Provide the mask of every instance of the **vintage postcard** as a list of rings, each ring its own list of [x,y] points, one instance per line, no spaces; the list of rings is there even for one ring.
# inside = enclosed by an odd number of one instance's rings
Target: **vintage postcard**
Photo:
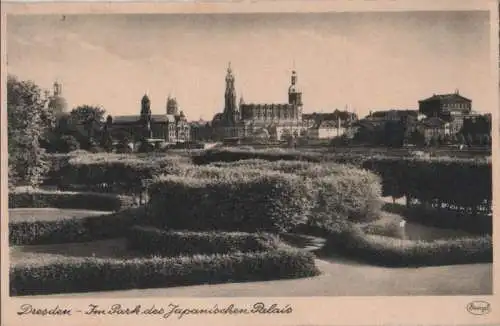
[[[2,325],[226,324],[231,325],[500,325],[500,309],[493,251],[499,232],[493,217],[497,215],[499,127],[499,7],[497,1],[207,1],[120,3],[15,3],[2,3],[2,161],[2,244]]]

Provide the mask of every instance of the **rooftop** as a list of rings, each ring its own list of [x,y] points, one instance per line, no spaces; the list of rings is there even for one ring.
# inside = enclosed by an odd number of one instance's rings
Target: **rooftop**
[[[471,101],[471,100],[461,95],[460,95],[458,91],[454,92],[456,93],[442,94],[432,94],[434,95],[430,97],[420,101],[418,102],[424,102],[438,100],[460,99],[462,100]]]

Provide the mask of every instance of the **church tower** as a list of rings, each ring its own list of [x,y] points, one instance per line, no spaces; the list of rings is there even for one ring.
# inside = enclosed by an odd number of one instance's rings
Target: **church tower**
[[[294,107],[294,118],[297,119],[301,120],[302,118],[302,94],[300,90],[297,85],[297,74],[295,70],[292,71],[291,80],[291,84],[289,88],[288,93],[289,104],[293,105]]]
[[[166,110],[167,111],[167,115],[171,115],[176,116],[178,113],[178,107],[177,100],[169,95],[167,99]]]
[[[146,138],[150,138],[152,137],[151,128],[151,112],[150,105],[151,103],[149,98],[146,93],[142,98],[141,101],[141,106],[140,119],[142,124],[143,130],[143,136]]]
[[[227,69],[226,80],[225,100],[224,115],[224,120],[229,123],[236,123],[238,115],[236,103],[235,79],[232,73],[231,64],[230,62]]]

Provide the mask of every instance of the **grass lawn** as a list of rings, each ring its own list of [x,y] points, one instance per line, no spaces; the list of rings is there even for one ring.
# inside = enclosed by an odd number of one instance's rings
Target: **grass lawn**
[[[53,221],[63,219],[79,218],[83,218],[91,216],[95,216],[109,214],[112,212],[102,211],[87,210],[77,209],[70,209],[48,208],[16,208],[14,209],[9,209],[9,222],[13,222],[38,221]]]
[[[140,253],[127,250],[125,239],[115,239],[78,243],[72,243],[44,245],[14,246],[10,247],[10,259],[11,265],[18,265],[44,263],[62,256],[71,257],[87,257],[108,258],[126,258],[143,257],[144,255]]]

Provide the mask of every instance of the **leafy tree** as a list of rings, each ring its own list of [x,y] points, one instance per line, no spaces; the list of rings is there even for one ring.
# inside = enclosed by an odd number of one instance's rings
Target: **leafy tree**
[[[59,142],[60,144],[59,148],[58,146],[58,151],[66,153],[74,151],[80,149],[80,144],[76,138],[74,136],[70,135],[62,135]]]
[[[47,105],[47,98],[43,96],[40,87],[31,81],[23,81],[19,80],[14,76],[8,76],[7,83],[7,96],[8,130],[9,176],[13,178],[14,182],[36,186],[42,181],[43,175],[48,171],[48,166],[44,155],[45,151],[40,144],[40,140],[44,138],[48,130],[54,126],[54,117]]]
[[[106,127],[103,131],[100,142],[100,146],[107,152],[111,152],[113,149],[113,140],[111,134],[107,128]]]
[[[80,131],[82,138],[81,143],[86,145],[85,147],[89,148],[93,146],[92,142],[93,142],[95,138],[99,139],[102,127],[104,120],[105,110],[100,107],[87,105],[83,105],[75,108],[70,112],[70,116],[69,120],[70,122],[76,130]]]
[[[403,145],[405,134],[404,136],[405,130],[404,125],[399,121],[389,121],[385,123],[383,134],[383,141],[384,145],[391,147],[400,147]]]
[[[426,142],[425,137],[422,133],[416,130],[410,136],[410,143],[415,144],[413,145],[421,146],[425,145]]]

